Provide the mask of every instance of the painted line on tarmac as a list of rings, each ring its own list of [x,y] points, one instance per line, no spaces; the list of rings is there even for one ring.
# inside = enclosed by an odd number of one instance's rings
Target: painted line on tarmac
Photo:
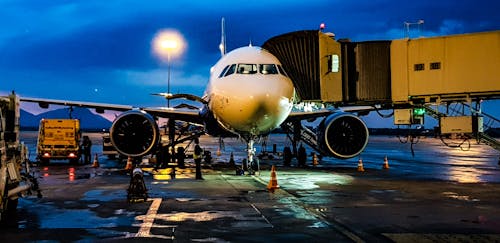
[[[253,203],[250,203],[250,204],[258,214],[260,214],[263,219],[270,225],[271,225],[271,228],[274,228],[274,225],[270,223],[270,222],[256,207]]]
[[[365,242],[365,241],[355,234],[355,232],[342,225],[341,223],[336,221],[337,220],[333,220],[333,222],[329,222],[326,218],[326,216],[322,213],[310,208],[309,206],[298,199],[297,198],[297,203],[303,208],[311,214],[322,220],[326,224],[331,226],[340,232],[353,241],[359,243]],[[253,178],[257,181],[264,185],[268,185],[267,184],[260,176],[256,176],[252,175]],[[280,188],[282,193],[285,194],[290,197],[296,198],[295,196],[289,193],[289,192],[282,188]]]
[[[160,198],[156,198],[152,199],[148,199],[153,201],[147,213],[144,218],[143,222],[138,232],[135,236],[136,237],[153,237],[150,233],[152,227],[162,201],[162,199]]]

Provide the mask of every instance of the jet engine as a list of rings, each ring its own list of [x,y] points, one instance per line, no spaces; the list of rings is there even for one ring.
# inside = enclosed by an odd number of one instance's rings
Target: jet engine
[[[126,156],[137,157],[145,155],[149,153],[157,146],[160,136],[158,125],[153,117],[149,114],[140,110],[132,110],[123,113],[115,119],[110,129],[110,140],[117,151],[121,154]]]
[[[346,159],[354,157],[361,153],[367,145],[369,134],[368,130],[365,124],[361,119],[354,115],[349,113],[335,113],[325,118],[320,124],[318,128],[318,143],[324,151],[329,151],[334,158]]]

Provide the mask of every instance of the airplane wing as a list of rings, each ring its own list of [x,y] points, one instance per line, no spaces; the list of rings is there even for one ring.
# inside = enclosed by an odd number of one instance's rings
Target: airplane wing
[[[318,109],[320,110],[308,111],[292,111],[289,115],[285,122],[296,121],[300,120],[313,119],[320,117],[324,117],[334,113],[334,112],[338,112],[336,110],[326,109]]]
[[[319,109],[311,111],[292,111],[289,115],[285,122],[295,121],[300,120],[304,120],[315,119],[319,117],[324,117],[334,113],[343,112],[354,113],[358,113],[358,115],[364,115],[368,114],[371,110],[376,110],[376,107],[370,106],[358,106],[354,107],[344,107],[328,109],[327,108]]]
[[[199,110],[187,109],[181,109],[162,107],[136,107],[128,105],[109,104],[101,103],[74,101],[64,100],[46,99],[38,98],[20,97],[20,101],[25,102],[38,103],[41,108],[48,108],[50,104],[55,105],[70,106],[75,107],[94,108],[97,113],[102,113],[106,110],[117,111],[122,111],[122,112],[131,110],[136,109],[142,110],[152,115],[157,117],[168,118],[173,118],[177,120],[180,120],[199,124],[203,124],[202,120],[199,114]]]

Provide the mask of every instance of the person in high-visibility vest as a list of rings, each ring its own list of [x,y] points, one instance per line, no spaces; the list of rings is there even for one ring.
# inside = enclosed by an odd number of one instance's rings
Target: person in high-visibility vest
[[[195,142],[195,146],[193,156],[196,166],[196,179],[203,179],[202,176],[201,171],[201,167],[202,153],[203,151],[199,145],[199,140],[196,138],[194,142]]]

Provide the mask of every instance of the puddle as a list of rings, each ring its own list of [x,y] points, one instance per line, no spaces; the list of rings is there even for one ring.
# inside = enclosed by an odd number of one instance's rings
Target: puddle
[[[259,220],[263,219],[260,216],[250,217],[243,216],[240,211],[204,211],[200,212],[195,212],[191,213],[185,212],[180,212],[165,214],[157,214],[155,217],[156,220],[161,220],[175,222],[190,221],[201,222],[210,221],[223,218],[232,218],[236,220],[243,220],[241,221],[250,220]],[[136,216],[136,220],[144,221],[149,215],[139,215],[141,216]]]
[[[442,194],[446,197],[463,201],[475,202],[479,202],[480,201],[479,199],[471,198],[470,196],[464,195],[459,195],[458,193],[452,192],[443,192]]]
[[[317,219],[317,218],[305,209],[302,207],[293,202],[293,200],[289,198],[281,198],[283,199],[279,199],[279,203],[285,204],[286,208],[277,209],[275,210],[283,215],[293,216],[296,218],[309,220],[313,220]]]
[[[283,185],[290,189],[299,190],[307,190],[320,188],[320,184],[332,184],[343,185],[350,184],[353,179],[351,176],[344,175],[328,174],[309,174],[301,176],[291,175],[284,176],[280,178],[284,181]]]
[[[124,190],[116,190],[112,191],[100,190],[93,190],[86,192],[81,200],[85,200],[92,201],[92,200],[101,201],[107,202],[117,200],[123,200],[127,198],[126,192],[125,188]]]
[[[323,222],[316,222],[311,225],[307,227],[309,228],[327,228],[329,227],[328,224],[327,224]]]

